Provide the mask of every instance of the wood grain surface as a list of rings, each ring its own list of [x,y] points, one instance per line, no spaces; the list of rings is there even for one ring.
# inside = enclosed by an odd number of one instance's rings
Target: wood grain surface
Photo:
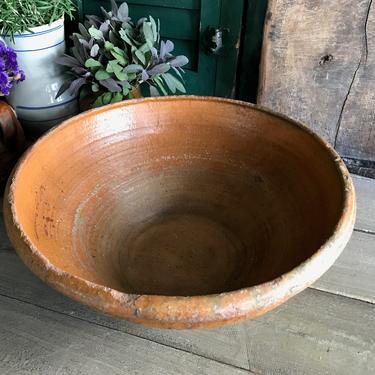
[[[259,94],[258,99],[259,104],[284,113],[307,124],[334,145],[342,156],[370,161],[375,161],[375,108],[374,104],[375,94],[375,52],[373,47],[375,42],[375,10],[371,0],[343,0],[339,2],[332,0],[270,0],[265,25]]]

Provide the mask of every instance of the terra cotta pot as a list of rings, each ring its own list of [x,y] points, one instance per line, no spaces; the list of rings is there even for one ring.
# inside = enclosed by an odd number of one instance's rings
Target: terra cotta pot
[[[18,121],[14,111],[6,102],[0,100],[0,190],[2,193],[9,175],[18,159],[24,150],[25,144],[25,140],[23,131]]]
[[[9,182],[4,205],[7,231],[18,253],[27,266],[44,281],[64,294],[97,310],[138,323],[167,328],[211,327],[258,316],[274,308],[310,285],[328,269],[340,254],[351,235],[355,217],[355,197],[350,175],[340,158],[330,146],[304,126],[285,117],[242,102],[215,98],[189,97],[166,97],[126,101],[86,112],[67,121],[37,142],[26,154]]]

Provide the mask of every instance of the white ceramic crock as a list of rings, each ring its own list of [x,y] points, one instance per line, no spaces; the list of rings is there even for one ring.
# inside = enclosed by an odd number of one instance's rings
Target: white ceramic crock
[[[78,113],[78,100],[66,92],[56,99],[56,95],[65,78],[62,67],[54,62],[57,57],[62,55],[65,51],[64,28],[64,19],[59,19],[51,24],[37,27],[31,29],[32,33],[14,34],[14,41],[8,36],[2,36],[7,45],[15,50],[19,67],[24,70],[26,77],[25,81],[13,87],[7,100],[15,109],[20,120],[26,132],[31,135],[38,136],[60,122]]]

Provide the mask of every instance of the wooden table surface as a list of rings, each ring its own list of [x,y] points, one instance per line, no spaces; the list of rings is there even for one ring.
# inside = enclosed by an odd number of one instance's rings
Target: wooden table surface
[[[313,286],[265,316],[239,324],[212,330],[181,331],[150,329],[99,314],[61,295],[44,284],[25,268],[7,240],[2,223],[0,227],[0,375],[35,374],[41,375],[64,374],[148,374],[293,374],[323,374],[356,375],[375,374],[375,180],[353,176],[357,194],[358,210],[356,226],[350,243],[333,267]]]

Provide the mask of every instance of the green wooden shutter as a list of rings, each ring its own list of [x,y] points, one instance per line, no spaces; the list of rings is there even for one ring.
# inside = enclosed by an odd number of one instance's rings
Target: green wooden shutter
[[[129,6],[131,19],[135,20],[145,16],[151,15],[155,18],[160,19],[162,39],[171,39],[175,45],[175,54],[185,54],[189,59],[189,64],[186,68],[185,78],[188,94],[211,95],[233,97],[234,93],[243,6],[243,0],[130,0],[126,2]],[[221,56],[209,55],[204,51],[202,39],[207,26],[228,28],[229,32],[225,36],[224,41],[225,47]],[[110,8],[110,0],[81,0],[78,4],[81,18],[86,14],[100,14],[100,7]]]

